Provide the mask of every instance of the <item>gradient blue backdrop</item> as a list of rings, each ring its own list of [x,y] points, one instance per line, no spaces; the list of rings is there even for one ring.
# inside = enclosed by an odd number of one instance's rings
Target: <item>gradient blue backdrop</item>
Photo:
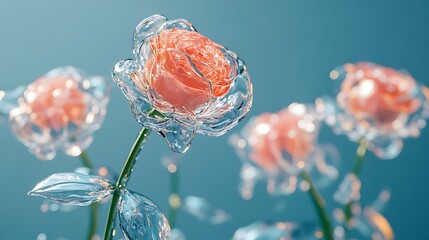
[[[98,74],[110,79],[110,72],[116,61],[132,57],[131,42],[134,27],[144,18],[158,12],[172,18],[187,18],[203,34],[235,51],[247,64],[254,86],[254,104],[250,116],[267,111],[276,111],[294,101],[311,102],[320,95],[333,92],[328,76],[331,69],[343,63],[366,60],[389,66],[408,69],[417,80],[429,85],[428,57],[429,51],[429,1],[385,1],[303,0],[273,1],[217,0],[168,1],[160,0],[94,1],[80,0],[68,1],[38,0],[0,1],[0,89],[11,89],[22,84],[27,84],[54,67],[66,65],[76,66],[91,74]],[[274,212],[274,205],[279,201],[267,195],[263,186],[258,186],[255,198],[249,201],[242,200],[237,192],[240,164],[232,149],[227,144],[227,136],[216,138],[197,136],[192,147],[184,157],[182,165],[182,193],[203,196],[232,214],[234,220],[226,225],[214,226],[200,222],[184,214],[179,214],[178,225],[190,240],[212,239],[217,240],[230,239],[235,229],[259,219],[286,220],[307,220],[317,218],[307,194],[297,193],[279,200],[288,202],[282,214]],[[0,239],[35,239],[39,233],[46,233],[50,240],[61,236],[71,239],[83,239],[87,228],[87,208],[70,213],[40,213],[41,199],[27,197],[26,193],[40,180],[55,172],[70,171],[81,165],[79,160],[61,154],[53,161],[43,162],[36,159],[14,138],[6,126],[0,126]],[[428,239],[427,222],[429,212],[427,179],[429,129],[425,129],[419,139],[406,139],[404,151],[394,161],[380,161],[370,154],[364,168],[362,202],[367,203],[373,200],[381,189],[388,187],[392,192],[392,199],[385,213],[392,225],[398,239]],[[119,170],[140,127],[131,116],[128,103],[118,88],[113,87],[108,113],[102,129],[95,134],[95,141],[88,151],[97,165],[107,165]],[[149,196],[163,209],[167,210],[168,176],[160,163],[161,156],[170,151],[164,140],[155,133],[143,149],[144,155],[136,166],[130,188]],[[357,147],[343,136],[335,136],[324,126],[320,139],[337,145],[342,154],[342,169],[349,170]],[[323,192],[332,209],[334,205],[331,196],[337,183]],[[100,219],[104,225],[107,208],[102,206]]]

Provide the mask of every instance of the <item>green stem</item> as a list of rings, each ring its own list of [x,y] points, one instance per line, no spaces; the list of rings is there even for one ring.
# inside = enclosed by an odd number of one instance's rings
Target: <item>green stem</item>
[[[368,148],[369,143],[366,139],[362,138],[359,142],[358,147],[356,153],[356,159],[351,173],[352,173],[358,178],[360,178],[360,174],[363,166]],[[352,207],[353,203],[351,202],[345,206],[343,210],[345,215],[345,224],[347,224],[353,216]]]
[[[178,166],[176,164],[176,168],[174,172],[170,172],[170,187],[169,204],[170,208],[169,215],[170,220],[169,218],[170,229],[174,229],[176,221],[178,210],[180,208],[181,202],[180,204],[181,201],[179,193],[179,187],[180,185],[179,180],[180,182]]]
[[[87,168],[91,170],[93,170],[94,166],[91,161],[89,157],[89,156],[86,151],[82,151],[80,155],[79,155],[82,161],[83,165]]]
[[[312,200],[316,208],[318,216],[322,224],[322,228],[324,235],[325,239],[330,240],[334,240],[332,226],[327,212],[326,209],[325,201],[317,190],[310,176],[307,172],[303,171],[301,174],[302,179],[306,181],[309,185],[309,192]]]
[[[92,240],[96,233],[97,226],[98,206],[100,204],[96,203],[94,203],[91,205],[90,216],[90,224],[87,237],[88,240]],[[91,161],[87,152],[83,151],[82,152],[80,155],[80,157],[84,166],[91,170],[93,170],[94,166]]]
[[[91,206],[90,222],[90,226],[87,237],[88,240],[92,240],[96,234],[98,219],[97,219],[98,214],[98,210],[99,204],[97,203],[93,203]]]
[[[108,214],[107,220],[105,228],[104,237],[105,240],[111,240],[114,232],[115,228],[114,224],[113,224],[116,217],[116,212],[120,195],[125,189],[131,174],[139,153],[143,144],[144,144],[151,132],[151,129],[142,128],[130,151],[127,159],[120,174],[115,186],[115,191],[114,191]]]

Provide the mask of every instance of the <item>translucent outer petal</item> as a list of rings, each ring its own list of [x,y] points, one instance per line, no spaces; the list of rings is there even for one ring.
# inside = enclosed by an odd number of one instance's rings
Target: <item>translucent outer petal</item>
[[[145,197],[136,193],[125,190],[121,196],[118,209],[119,220],[121,229],[127,239],[132,240],[142,240],[146,239],[159,240],[170,240],[170,227],[166,218],[157,206],[152,201]]]
[[[317,229],[315,224],[311,222],[296,223],[292,222],[256,222],[249,225],[236,230],[232,239],[233,240],[298,240],[308,240],[315,239],[315,233]]]
[[[100,128],[106,114],[106,109],[109,98],[110,89],[102,77],[88,77],[78,69],[71,67],[60,67],[52,70],[27,87],[23,93],[17,98],[18,104],[7,113],[9,116],[9,125],[18,139],[29,148],[29,150],[39,158],[43,160],[50,160],[54,158],[58,149],[62,150],[67,154],[73,156],[77,156],[93,142],[92,134]],[[38,89],[49,88],[47,91]],[[53,92],[49,96],[49,91]]]
[[[25,90],[25,86],[21,86],[19,87],[18,87],[14,90],[9,92],[1,91],[0,92],[0,120],[2,121],[6,121],[8,120],[10,111],[17,107],[18,107],[19,103],[18,102],[18,98],[22,95]]]
[[[331,126],[336,134],[345,134],[353,141],[359,141],[362,137],[371,142],[369,147],[379,159],[393,159],[401,152],[403,145],[402,139],[410,137],[418,137],[422,128],[426,126],[426,120],[429,116],[429,91],[426,87],[418,83],[405,71],[398,71],[370,63],[359,63],[355,64],[346,64],[335,69],[330,74],[336,85],[336,97],[325,96],[316,100],[316,104],[318,111],[324,114],[326,123]]]
[[[213,136],[219,136],[225,133],[242,120],[250,109],[252,104],[252,87],[246,65],[238,58],[236,54],[219,45],[218,51],[223,54],[230,69],[230,88],[224,95],[217,97],[213,96],[213,88],[212,83],[204,77],[196,66],[206,64],[192,62],[191,58],[185,53],[177,49],[168,49],[168,51],[175,52],[191,71],[187,71],[202,77],[200,85],[204,85],[204,88],[210,89],[211,96],[205,102],[199,105],[198,96],[189,97],[189,101],[198,106],[194,110],[186,108],[175,107],[152,87],[144,75],[146,71],[158,73],[159,69],[150,60],[152,56],[158,56],[156,52],[152,52],[150,41],[155,37],[160,35],[164,30],[177,29],[187,32],[197,32],[191,23],[183,19],[168,20],[165,16],[154,15],[143,20],[135,29],[133,46],[134,60],[127,60],[119,62],[115,67],[113,73],[114,80],[122,90],[125,96],[130,100],[132,112],[136,120],[144,126],[160,133],[165,137],[173,151],[181,153],[185,152],[190,146],[195,133]],[[155,107],[165,118],[149,116]],[[163,82],[163,86],[169,85],[169,92],[173,86],[184,87],[175,83],[167,84]],[[131,79],[140,79],[143,83],[136,83]],[[187,94],[192,94],[192,91],[187,91]]]
[[[37,184],[28,194],[34,196],[40,196],[59,203],[72,205],[85,206],[95,202],[97,202],[110,195],[113,191],[113,186],[107,181],[97,176],[89,175],[74,172],[72,173],[60,173],[54,174]]]
[[[200,197],[192,196],[186,196],[183,202],[182,210],[187,213],[194,216],[202,221],[206,221],[212,224],[220,224],[230,220],[231,216],[222,209],[215,207],[205,199]]]

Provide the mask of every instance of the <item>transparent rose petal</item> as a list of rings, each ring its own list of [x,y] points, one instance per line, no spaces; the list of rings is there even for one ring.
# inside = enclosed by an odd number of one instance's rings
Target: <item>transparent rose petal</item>
[[[333,197],[334,197],[335,201],[343,205],[345,205],[353,201],[357,201],[360,199],[360,195],[361,181],[355,174],[351,173],[349,175],[348,173],[339,186]]]
[[[205,199],[200,197],[194,196],[188,196],[184,198],[184,200],[181,209],[185,212],[195,217],[201,221],[208,222],[212,224],[220,224],[225,222],[230,221],[231,217],[230,215],[226,213],[223,209],[215,207],[209,202]]]
[[[320,144],[315,151],[312,157],[313,159],[313,163],[311,167],[307,170],[311,176],[314,183],[318,188],[324,188],[329,186],[333,181],[337,179],[339,174],[340,158],[339,153],[335,146],[331,144]]]
[[[168,221],[161,211],[152,201],[145,197],[136,193],[125,190],[121,195],[118,210],[119,220],[121,229],[126,238],[130,240],[146,239],[161,240],[170,240],[170,227]]]
[[[188,127],[181,125],[175,125],[175,124],[167,127],[161,132],[162,136],[166,139],[171,149],[175,152],[179,153],[183,153],[187,151],[191,144],[194,137],[195,132],[193,128],[192,127]]]
[[[180,229],[175,228],[173,229],[172,229],[171,233],[170,240],[186,240],[186,238],[184,234]]]
[[[85,206],[101,200],[110,195],[113,191],[113,186],[107,181],[97,176],[89,175],[74,172],[72,173],[57,173],[50,176],[36,185],[28,194],[32,196],[40,196],[49,199],[49,200],[63,204],[75,205],[80,206]]]
[[[4,121],[4,122],[8,121],[9,116],[10,112],[18,106],[18,98],[22,95],[25,90],[25,86],[21,86],[11,91],[5,92],[7,91],[0,91],[0,121]]]
[[[292,222],[256,222],[249,225],[236,230],[232,239],[233,240],[298,240],[305,240],[316,239],[316,233],[317,229],[315,224],[311,222],[296,223]]]
[[[397,157],[402,150],[403,146],[403,141],[400,139],[386,138],[385,136],[381,136],[373,139],[373,140],[370,144],[369,149],[373,151],[376,156],[381,159],[392,159]]]
[[[237,65],[237,75],[228,92],[225,96],[216,99],[208,110],[197,116],[198,120],[202,123],[197,126],[197,133],[213,136],[219,136],[224,134],[238,124],[243,119],[250,109],[252,105],[253,92],[252,91],[252,85],[250,81],[250,77],[247,72],[245,63],[239,58],[233,60],[238,63],[232,65]],[[231,51],[229,54],[233,54]]]
[[[144,55],[145,52],[141,51],[140,50],[140,49],[144,42],[148,42],[152,36],[158,34],[160,29],[167,20],[166,16],[161,15],[157,14],[149,17],[141,21],[135,29],[134,34],[133,45],[134,43],[134,54],[136,59],[140,59],[139,58],[140,55]]]

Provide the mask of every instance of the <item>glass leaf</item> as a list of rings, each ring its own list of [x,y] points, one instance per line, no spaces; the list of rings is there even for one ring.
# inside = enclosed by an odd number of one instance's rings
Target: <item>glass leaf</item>
[[[231,216],[222,209],[218,208],[214,206],[205,199],[200,197],[192,196],[187,196],[184,200],[184,202],[182,206],[182,210],[187,213],[194,216],[201,221],[205,221],[214,224],[220,224],[230,220]]]
[[[72,205],[85,206],[98,201],[110,195],[113,191],[113,186],[107,181],[97,176],[81,174],[82,173],[71,172],[73,173],[58,173],[50,176],[36,185],[28,194],[32,196],[39,196],[44,197],[52,201],[64,204]]]
[[[360,199],[360,194],[361,182],[355,174],[351,173],[344,178],[334,195],[334,199],[339,203],[343,205],[345,205],[353,201],[356,201]]]
[[[236,230],[232,239],[233,240],[293,240],[309,240],[316,239],[315,233],[317,232],[316,224],[309,222],[296,223],[292,222],[256,222],[249,225]]]
[[[179,229],[176,228],[172,229],[171,233],[170,240],[186,240],[186,238],[182,231]]]
[[[127,240],[149,239],[156,240],[170,240],[170,227],[166,218],[159,208],[152,201],[145,197],[136,193],[125,190],[121,196],[118,209],[119,220],[121,229]]]

